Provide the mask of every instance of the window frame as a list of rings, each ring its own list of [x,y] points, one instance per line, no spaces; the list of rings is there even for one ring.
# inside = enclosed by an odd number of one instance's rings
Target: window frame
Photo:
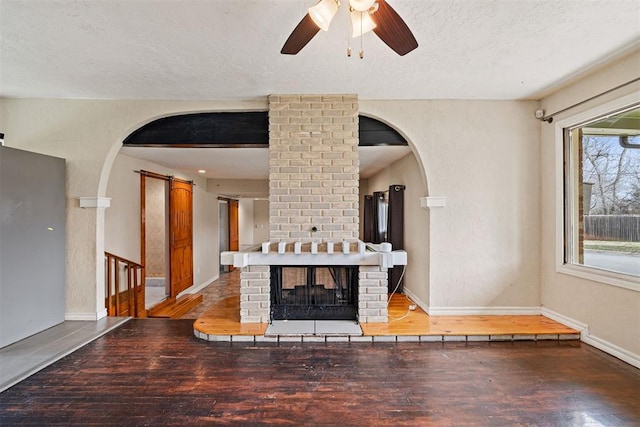
[[[567,175],[571,174],[573,170],[565,143],[565,135],[569,134],[572,129],[602,117],[640,104],[640,92],[635,92],[554,122],[556,165],[555,169],[556,223],[556,272],[640,292],[640,278],[635,276],[568,262],[566,258],[565,249],[569,252],[575,250],[575,240],[574,235],[575,226],[574,216],[567,205],[574,195],[575,185],[570,185],[566,180]]]

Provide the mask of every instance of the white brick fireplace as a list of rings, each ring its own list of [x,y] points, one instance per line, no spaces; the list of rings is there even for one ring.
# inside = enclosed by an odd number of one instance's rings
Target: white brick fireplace
[[[360,323],[387,322],[387,269],[393,266],[406,264],[406,253],[402,251],[390,251],[389,245],[366,245],[358,240],[359,222],[358,99],[356,95],[271,95],[269,99],[269,174],[270,241],[257,248],[246,252],[222,253],[221,262],[241,268],[240,311],[242,323],[271,322],[271,266],[358,266],[357,311]]]

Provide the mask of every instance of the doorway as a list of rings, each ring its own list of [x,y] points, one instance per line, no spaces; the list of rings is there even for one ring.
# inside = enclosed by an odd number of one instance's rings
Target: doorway
[[[218,232],[219,240],[219,251],[218,258],[220,258],[220,253],[227,251],[229,251],[229,225],[228,204],[227,200],[219,199],[218,201],[219,223],[219,234]],[[229,266],[224,265],[220,264],[220,272],[222,273],[229,272]]]
[[[239,200],[220,197],[218,198],[219,216],[219,254],[226,251],[239,251]],[[234,270],[234,266],[228,266],[220,265],[220,273],[229,272]]]
[[[146,171],[139,171],[140,175],[141,258],[144,262],[143,272],[145,295],[145,309],[149,309],[164,301],[170,302],[175,300],[179,293],[193,285],[193,183],[168,176]]]

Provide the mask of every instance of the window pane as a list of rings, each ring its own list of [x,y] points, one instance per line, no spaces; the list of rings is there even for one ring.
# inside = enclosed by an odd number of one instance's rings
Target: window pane
[[[568,184],[567,223],[567,262],[640,277],[640,145],[636,146],[640,133],[640,107],[625,112],[616,114],[570,131],[569,164],[566,179]]]

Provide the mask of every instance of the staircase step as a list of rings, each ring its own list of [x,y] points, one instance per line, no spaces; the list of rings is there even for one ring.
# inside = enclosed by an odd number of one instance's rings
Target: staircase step
[[[177,299],[171,304],[167,304],[157,310],[154,307],[148,315],[148,317],[171,318],[178,318],[192,309],[203,301],[203,294],[187,294]]]
[[[176,303],[176,299],[172,297],[168,297],[154,306],[147,310],[148,317],[166,317],[161,315],[156,315],[159,313],[174,305]]]
[[[180,317],[198,305],[203,301],[203,294],[189,294],[191,295],[186,295],[180,298],[180,301],[176,305],[171,318],[178,318]]]

